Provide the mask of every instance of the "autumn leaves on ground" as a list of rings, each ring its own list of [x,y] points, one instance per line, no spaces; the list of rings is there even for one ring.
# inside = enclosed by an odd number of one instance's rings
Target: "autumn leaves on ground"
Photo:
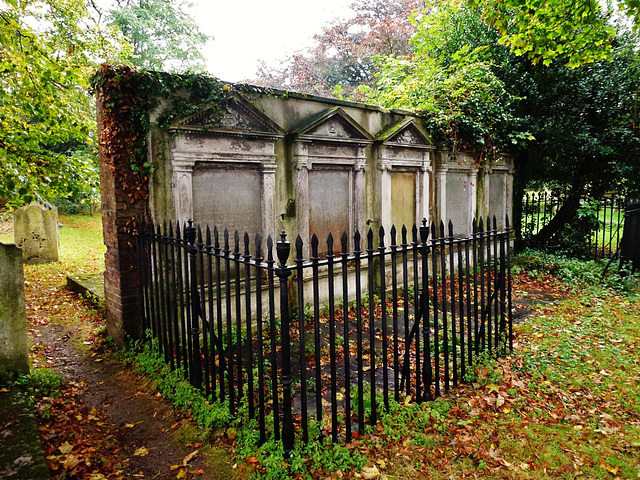
[[[66,287],[66,275],[100,273],[103,269],[103,252],[100,216],[61,217],[61,262],[56,264],[25,267],[25,289],[32,361],[32,377],[25,381],[25,389],[36,396],[41,435],[52,477],[59,479],[128,479],[223,478],[231,480],[233,476],[225,454],[203,444],[197,431],[186,416],[179,415],[155,393],[149,382],[137,376],[114,357],[105,340],[103,313]],[[52,370],[61,374],[64,381],[60,388]]]
[[[297,456],[288,476],[296,478],[551,478],[640,478],[640,297],[620,289],[623,280],[618,279],[618,290],[582,282],[594,267],[574,261],[552,265],[524,257],[522,267],[515,266],[515,303],[522,315],[515,327],[514,353],[504,360],[484,360],[467,379],[468,383],[435,402],[418,405],[402,402],[366,435],[336,449],[326,449],[320,443]],[[102,253],[99,217],[67,217],[61,230],[62,261],[56,265],[25,267],[27,304],[34,374],[25,388],[36,396],[41,434],[52,475],[56,479],[149,478],[282,478],[282,461],[266,450],[247,451],[232,432],[201,432],[187,415],[176,412],[153,390],[153,379],[140,377],[119,361],[105,343],[102,314],[65,287],[67,274],[94,273],[101,271]],[[55,377],[46,373],[52,369],[64,378],[58,397]],[[364,466],[352,467],[357,457]],[[594,274],[592,283],[602,282]]]

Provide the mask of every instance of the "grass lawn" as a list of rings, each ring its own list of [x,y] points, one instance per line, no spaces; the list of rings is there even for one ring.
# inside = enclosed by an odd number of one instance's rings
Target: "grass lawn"
[[[593,479],[640,478],[640,298],[637,285],[613,275],[604,286],[601,281],[601,267],[592,262],[579,262],[535,254],[520,256],[520,265],[514,268],[514,304],[523,303],[531,292],[542,293],[546,301],[534,302],[529,317],[515,325],[514,353],[503,360],[486,359],[476,366],[466,385],[431,403],[415,404],[409,401],[396,404],[366,435],[347,444],[329,445],[319,441],[298,448],[286,462],[279,447],[272,442],[258,448],[254,429],[236,426],[218,434],[213,442],[222,443],[235,452],[237,468],[258,478],[326,478],[405,479],[409,478],[566,479]],[[60,216],[61,261],[57,264],[25,266],[25,277],[31,288],[61,286],[69,274],[100,273],[105,267],[99,214],[92,216]],[[0,241],[12,241],[12,235],[2,234]]]
[[[102,238],[102,230],[101,215],[97,213],[92,215],[60,215],[59,220],[62,225],[59,229],[60,245],[60,261],[56,264],[34,265],[25,265],[25,273],[27,277],[36,276],[44,279],[48,278],[65,277],[71,274],[97,274],[104,271],[104,254],[106,250]],[[7,243],[14,243],[12,227],[5,225],[0,236],[0,242]]]
[[[469,478],[506,479],[595,479],[640,478],[640,298],[637,294],[637,280],[627,282],[627,292],[599,285],[601,268],[592,262],[554,261],[550,255],[541,260],[525,258],[523,266],[514,268],[515,303],[522,301],[532,290],[556,301],[535,303],[530,316],[515,326],[514,353],[505,359],[486,359],[476,367],[466,385],[433,402],[424,404],[400,403],[363,437],[346,445],[332,446],[315,443],[294,453],[287,468],[279,459],[281,455],[272,444],[257,449],[246,434],[240,434],[234,445],[258,478],[315,478],[446,479]],[[620,288],[626,283],[615,274],[607,282]]]

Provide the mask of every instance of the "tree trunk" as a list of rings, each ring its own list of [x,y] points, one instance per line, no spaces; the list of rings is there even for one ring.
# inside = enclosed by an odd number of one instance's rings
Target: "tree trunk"
[[[520,250],[522,243],[522,226],[523,200],[526,184],[526,178],[521,172],[526,171],[526,164],[528,160],[528,156],[525,151],[514,159],[515,168],[513,184],[513,206],[512,217],[510,220],[515,236],[515,249]]]
[[[532,245],[539,247],[546,247],[557,243],[558,237],[566,225],[571,223],[576,219],[578,211],[581,205],[580,201],[582,196],[582,190],[581,186],[574,186],[569,195],[549,223],[542,228],[537,234],[532,237],[531,241]]]

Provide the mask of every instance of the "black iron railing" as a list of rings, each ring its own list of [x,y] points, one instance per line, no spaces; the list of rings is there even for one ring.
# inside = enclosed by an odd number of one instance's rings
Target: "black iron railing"
[[[630,262],[633,270],[636,271],[640,269],[640,201],[636,199],[630,199],[626,206],[624,230],[623,237],[620,243],[621,257],[621,262]]]
[[[320,259],[318,237],[312,236],[310,259],[304,259],[302,238],[295,239],[293,263],[289,263],[292,248],[284,232],[275,244],[270,236],[265,243],[258,235],[252,244],[248,235],[178,224],[142,224],[138,238],[145,326],[150,330],[171,368],[182,369],[191,383],[215,401],[224,402],[235,416],[241,404],[247,406],[249,417],[257,420],[261,442],[271,435],[283,441],[285,450],[292,450],[295,430],[305,442],[318,431],[350,441],[355,430],[363,434],[366,424],[376,424],[380,409],[389,409],[389,399],[427,401],[463,382],[480,352],[497,357],[512,349],[511,285],[509,227],[499,233],[495,218],[473,222],[473,234],[467,238],[455,238],[452,225],[413,226],[412,230],[367,232],[364,250],[359,231],[350,242],[344,233],[337,246],[332,236],[327,239],[327,254]]]
[[[620,196],[609,196],[601,199],[587,199],[582,202],[583,206],[580,213],[589,224],[587,228],[588,232],[586,240],[589,253],[593,258],[611,258],[616,254],[621,243],[624,223],[626,201]],[[523,239],[530,239],[550,222],[562,206],[566,198],[561,194],[556,194],[545,190],[538,192],[528,192],[523,199],[523,206],[521,228]]]

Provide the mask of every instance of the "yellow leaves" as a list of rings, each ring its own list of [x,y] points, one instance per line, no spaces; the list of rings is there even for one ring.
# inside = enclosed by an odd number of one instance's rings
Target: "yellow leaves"
[[[370,467],[368,466],[363,467],[360,473],[361,477],[366,480],[370,480],[379,478],[380,476],[380,472],[377,467],[377,466],[374,465]]]
[[[598,462],[598,466],[599,466],[610,473],[614,475],[618,475],[620,472],[620,467],[618,466],[614,466],[602,460]]]
[[[64,455],[66,455],[70,453],[73,449],[73,447],[68,441],[64,443],[58,448],[60,452]]]
[[[183,461],[182,463],[184,467],[187,467],[188,463],[199,454],[199,450],[195,450],[195,451],[188,455],[184,457]]]
[[[148,455],[149,454],[149,450],[145,447],[139,447],[134,453],[133,455],[136,456],[143,457]]]
[[[495,384],[492,383],[487,385],[487,389],[489,393],[494,393],[492,392],[498,393],[499,391],[499,387]]]

